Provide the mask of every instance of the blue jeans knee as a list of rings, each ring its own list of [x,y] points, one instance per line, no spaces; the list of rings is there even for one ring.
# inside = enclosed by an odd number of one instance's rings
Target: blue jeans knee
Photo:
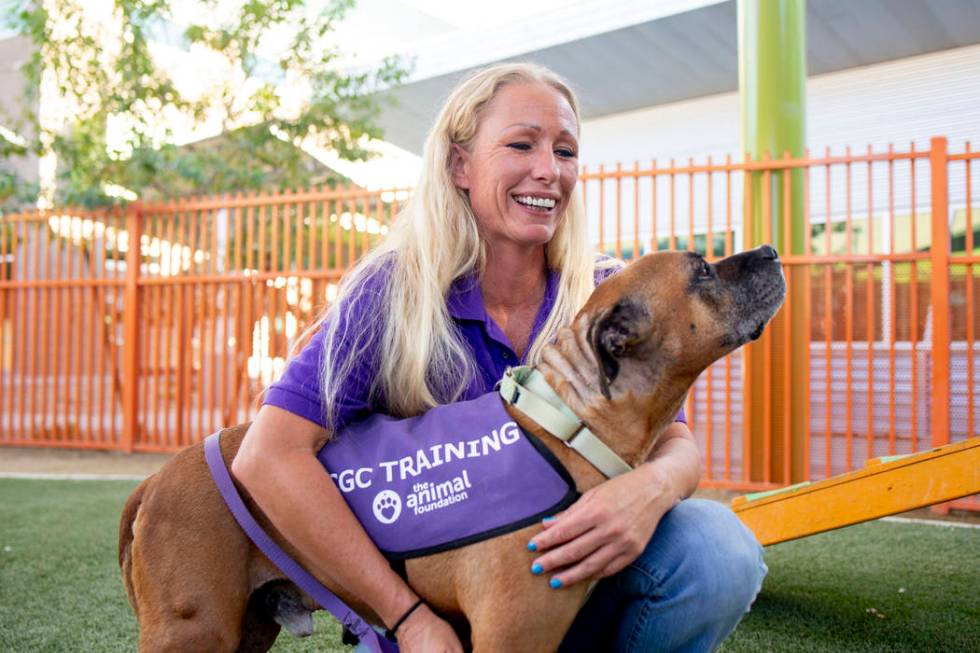
[[[767,570],[762,558],[762,549],[753,535],[726,506],[712,501],[689,499],[682,502],[664,516],[644,552],[622,572],[602,581],[580,613],[561,650],[676,651],[710,651],[732,632],[757,595]]]

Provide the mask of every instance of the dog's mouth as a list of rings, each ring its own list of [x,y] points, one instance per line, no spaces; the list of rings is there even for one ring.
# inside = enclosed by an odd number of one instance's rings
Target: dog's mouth
[[[758,340],[764,332],[766,327],[781,306],[785,295],[785,283],[781,274],[769,284],[761,288],[757,287],[753,289],[757,304],[757,308],[743,318],[741,322],[744,326],[739,330],[741,334],[740,344]]]

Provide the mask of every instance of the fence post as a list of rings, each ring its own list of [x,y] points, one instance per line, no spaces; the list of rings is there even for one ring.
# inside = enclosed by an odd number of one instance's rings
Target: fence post
[[[932,447],[948,444],[950,440],[950,317],[950,239],[948,201],[948,162],[947,141],[946,137],[935,137],[931,139],[930,159],[931,199],[931,261],[932,351],[931,397],[931,427]]]
[[[126,255],[126,276],[124,294],[123,337],[123,435],[122,448],[128,453],[132,453],[139,426],[139,337],[140,303],[139,283],[141,260],[141,229],[142,205],[137,201],[126,209],[126,221],[128,240],[128,249]]]

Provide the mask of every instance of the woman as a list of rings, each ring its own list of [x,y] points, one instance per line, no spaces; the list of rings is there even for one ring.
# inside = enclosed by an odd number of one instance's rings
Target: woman
[[[579,123],[576,99],[565,82],[543,67],[509,63],[480,71],[459,85],[444,106],[426,142],[421,182],[384,242],[345,277],[338,300],[316,328],[315,336],[269,392],[232,466],[233,472],[285,537],[308,558],[324,562],[311,573],[334,579],[371,606],[388,627],[400,622],[418,598],[393,571],[358,524],[315,456],[332,433],[375,412],[410,417],[436,406],[488,393],[507,365],[539,362],[543,346],[553,340],[613,264],[596,260],[587,242],[585,215],[576,191]],[[691,432],[680,420],[665,431],[647,463],[589,492],[545,527],[529,546],[539,554],[532,567],[556,588],[605,577],[581,612],[563,646],[569,649],[710,650],[731,632],[756,595],[765,572],[758,543],[728,510],[709,502],[685,499],[696,489],[700,474],[699,455]],[[424,605],[404,618],[396,632],[404,652],[459,651],[460,644],[452,628]]]

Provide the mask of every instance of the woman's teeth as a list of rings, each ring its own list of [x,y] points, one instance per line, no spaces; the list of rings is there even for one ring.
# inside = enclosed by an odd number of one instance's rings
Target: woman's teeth
[[[515,196],[514,200],[523,205],[540,209],[550,210],[556,206],[556,200],[549,198],[541,198],[529,196]]]

